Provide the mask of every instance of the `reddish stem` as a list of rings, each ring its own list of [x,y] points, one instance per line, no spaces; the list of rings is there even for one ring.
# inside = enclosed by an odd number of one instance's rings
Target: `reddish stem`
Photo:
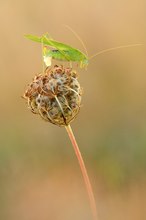
[[[91,184],[89,178],[84,162],[80,151],[74,135],[72,129],[70,125],[69,125],[65,127],[67,128],[66,129],[72,144],[76,155],[80,166],[81,170],[83,176],[87,191],[89,198],[91,209],[93,217],[94,220],[97,220],[97,213],[95,200]]]

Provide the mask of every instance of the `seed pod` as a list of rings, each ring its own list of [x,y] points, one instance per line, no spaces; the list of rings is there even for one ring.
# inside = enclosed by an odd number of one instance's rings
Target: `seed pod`
[[[34,114],[38,114],[45,120],[59,126],[67,126],[70,122],[74,120],[80,109],[82,90],[78,81],[76,72],[70,68],[66,68],[62,66],[55,65],[53,68],[46,68],[45,72],[40,74],[36,75],[33,80],[28,86],[23,96],[27,100],[28,106]]]

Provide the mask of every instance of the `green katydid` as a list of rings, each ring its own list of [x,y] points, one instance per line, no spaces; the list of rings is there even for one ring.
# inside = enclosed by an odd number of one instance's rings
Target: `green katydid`
[[[25,35],[25,37],[36,42],[42,43],[45,46],[49,46],[54,49],[51,50],[46,47],[44,47],[43,52],[44,57],[48,58],[49,57],[58,60],[62,61],[66,61],[71,62],[69,61],[78,62],[80,63],[80,67],[83,67],[87,65],[88,63],[88,59],[86,55],[79,50],[68,45],[54,40],[50,38],[49,38],[45,35],[44,35],[41,37],[39,37],[31,35]]]
[[[36,42],[42,43],[43,47],[44,45],[43,51],[44,61],[48,67],[49,66],[51,65],[51,59],[59,60],[62,61],[66,61],[71,62],[71,61],[79,63],[81,68],[84,67],[86,67],[88,64],[90,59],[100,54],[110,51],[122,48],[137,46],[139,46],[143,44],[138,44],[124,45],[116,47],[110,48],[100,51],[94,55],[89,58],[89,57],[79,50],[68,45],[52,39],[46,35],[44,35],[41,37],[36,36],[32,35],[25,35],[26,38]],[[48,49],[48,46],[52,48],[54,49]]]

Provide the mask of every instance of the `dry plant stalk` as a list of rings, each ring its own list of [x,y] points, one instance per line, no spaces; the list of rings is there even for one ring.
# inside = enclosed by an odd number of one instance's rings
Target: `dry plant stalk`
[[[73,121],[79,112],[81,103],[82,90],[78,81],[76,72],[70,68],[55,65],[54,67],[47,67],[44,73],[39,74],[35,76],[33,80],[28,86],[23,96],[27,100],[28,106],[34,114],[40,114],[41,118],[56,125],[65,127],[66,129],[72,144],[80,166],[86,187],[89,198],[91,208],[93,217],[94,220],[97,220],[97,216],[96,205],[93,192],[91,185],[85,165],[78,146],[72,130],[70,124],[71,121]]]

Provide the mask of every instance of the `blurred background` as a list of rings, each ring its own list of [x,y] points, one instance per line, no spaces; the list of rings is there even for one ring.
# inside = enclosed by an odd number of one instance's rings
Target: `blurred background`
[[[88,220],[92,218],[87,195],[79,166],[65,129],[45,122],[28,110],[25,102],[21,97],[27,85],[35,75],[42,70],[41,45],[24,39],[23,34],[30,34],[41,35],[47,31],[56,40],[69,44],[83,51],[82,45],[72,32],[62,25],[68,24],[81,38],[86,46],[90,56],[104,49],[141,42],[144,46],[125,48],[105,53],[90,60],[87,70],[80,70],[75,64],[74,66],[80,73],[79,79],[84,91],[81,111],[77,118],[72,124],[73,129],[88,170],[95,196],[100,220],[146,220],[146,214],[146,85],[145,45],[146,33],[145,12],[146,4],[145,0],[97,0],[75,1],[59,0],[44,0],[40,1],[30,0],[21,1],[15,0],[0,0],[0,77],[0,199],[0,220]]]

